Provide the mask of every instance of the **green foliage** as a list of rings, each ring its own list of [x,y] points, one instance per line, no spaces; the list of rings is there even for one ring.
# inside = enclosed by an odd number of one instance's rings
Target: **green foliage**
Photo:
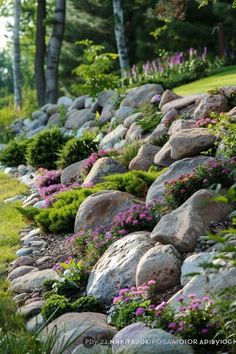
[[[137,155],[138,151],[142,144],[139,142],[133,142],[131,143],[126,145],[122,150],[118,158],[119,162],[128,167],[129,164],[132,159]]]
[[[168,205],[173,208],[176,208],[181,205],[193,194],[197,191],[203,188],[210,188],[219,185],[223,188],[229,188],[234,182],[234,173],[236,161],[234,159],[230,160],[222,161],[217,161],[211,160],[204,163],[204,164],[197,167],[195,169],[191,174],[186,174],[165,183],[165,199]]]
[[[26,221],[33,222],[35,221],[35,217],[39,214],[40,210],[40,209],[32,207],[33,206],[30,206],[25,208],[21,207],[17,207],[17,209],[22,215],[26,220]]]
[[[219,137],[219,138],[216,145],[219,145],[218,155],[222,154],[224,157],[229,158],[235,156],[236,156],[236,143],[235,145],[236,137],[236,124],[235,119],[228,116],[227,114],[223,113],[217,114],[212,112],[211,117],[214,119],[219,122],[215,125],[212,125],[207,128],[214,134]]]
[[[99,300],[92,296],[85,296],[81,297],[77,300],[73,302],[72,307],[73,311],[78,312],[103,312],[104,310],[102,303]]]
[[[116,88],[118,81],[119,77],[112,72],[113,62],[118,56],[117,54],[113,53],[106,52],[104,46],[94,44],[93,41],[87,40],[77,42],[77,44],[85,46],[85,49],[83,55],[84,63],[79,65],[78,67],[74,69],[74,73],[83,80],[83,83],[79,85],[74,85],[74,90],[82,94],[88,94],[92,97],[105,90],[112,89]]]
[[[140,109],[140,111],[143,115],[143,118],[139,119],[137,122],[137,123],[144,131],[145,132],[152,132],[160,123],[163,116],[163,114],[162,113],[157,111],[157,109],[154,105],[150,104],[146,103],[148,104],[144,104]]]
[[[83,136],[80,138],[74,138],[69,140],[63,147],[61,151],[60,151],[58,155],[57,166],[60,168],[64,168],[68,166],[69,165],[84,159],[88,157],[91,153],[97,151],[98,147],[96,142],[94,142],[94,136],[90,135],[92,136]]]
[[[27,163],[37,168],[42,167],[49,169],[53,169],[56,168],[56,162],[58,157],[58,153],[62,148],[65,143],[68,139],[62,134],[58,128],[51,129],[45,130],[35,136],[31,141],[27,149],[26,155]]]
[[[0,154],[0,160],[4,165],[9,166],[17,166],[21,164],[26,164],[26,156],[25,158],[27,148],[29,145],[30,140],[23,140],[21,141],[13,140],[8,143],[8,144]]]
[[[41,314],[45,320],[50,320],[51,321],[67,312],[71,312],[71,305],[69,301],[65,296],[59,295],[53,294],[55,295],[51,295],[48,299],[47,298],[42,308]]]

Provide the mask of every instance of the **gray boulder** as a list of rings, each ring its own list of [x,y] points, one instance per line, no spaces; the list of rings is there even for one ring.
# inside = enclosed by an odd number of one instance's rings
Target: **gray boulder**
[[[68,113],[67,119],[65,125],[66,128],[69,129],[78,129],[84,125],[87,121],[90,121],[95,119],[95,114],[90,112],[92,111],[89,109],[82,109],[80,110],[73,110]]]
[[[163,93],[163,88],[161,85],[157,84],[146,84],[139,87],[134,88],[130,90],[121,104],[121,107],[126,106],[132,107],[133,108],[137,108],[146,103],[150,102],[150,101],[154,95]]]

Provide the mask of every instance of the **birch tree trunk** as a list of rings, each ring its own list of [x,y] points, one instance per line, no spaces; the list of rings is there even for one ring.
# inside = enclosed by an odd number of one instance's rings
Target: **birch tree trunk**
[[[14,0],[14,17],[13,38],[13,73],[14,95],[14,99],[15,107],[17,110],[21,109],[22,105],[21,84],[21,75],[20,64],[21,60],[20,45],[20,22],[21,4],[21,0]]]
[[[46,35],[46,26],[45,22],[46,18],[46,0],[37,0],[37,7],[36,40],[35,65],[35,70],[34,68],[35,76],[35,80],[37,95],[38,106],[43,106],[45,103],[45,73],[44,66],[46,51],[45,37]]]
[[[127,49],[125,41],[124,20],[123,11],[121,3],[121,0],[113,0],[113,4],[114,22],[115,28],[114,26],[116,42],[119,56],[119,60],[122,76],[124,76],[129,66]]]
[[[58,95],[58,74],[60,54],[64,35],[65,26],[66,4],[66,0],[56,0],[54,17],[52,35],[48,47],[47,59],[46,78],[46,103],[55,103],[57,99]]]

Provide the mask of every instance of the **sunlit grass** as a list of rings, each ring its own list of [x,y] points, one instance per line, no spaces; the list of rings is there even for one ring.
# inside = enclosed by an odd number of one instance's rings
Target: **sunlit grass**
[[[236,85],[236,66],[231,66],[227,67],[221,72],[206,78],[201,79],[186,85],[180,86],[174,89],[174,92],[181,95],[185,95],[199,93],[204,93],[208,91],[216,88],[220,88],[224,86],[232,86]]]

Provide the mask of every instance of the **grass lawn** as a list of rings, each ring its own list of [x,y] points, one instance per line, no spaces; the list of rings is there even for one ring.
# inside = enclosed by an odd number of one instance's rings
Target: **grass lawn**
[[[181,86],[178,87],[174,89],[174,92],[181,95],[185,95],[199,93],[204,93],[208,91],[213,89],[218,88],[225,86],[229,86],[236,85],[236,66],[229,66],[219,73],[213,75],[209,77],[201,79],[191,83]]]

